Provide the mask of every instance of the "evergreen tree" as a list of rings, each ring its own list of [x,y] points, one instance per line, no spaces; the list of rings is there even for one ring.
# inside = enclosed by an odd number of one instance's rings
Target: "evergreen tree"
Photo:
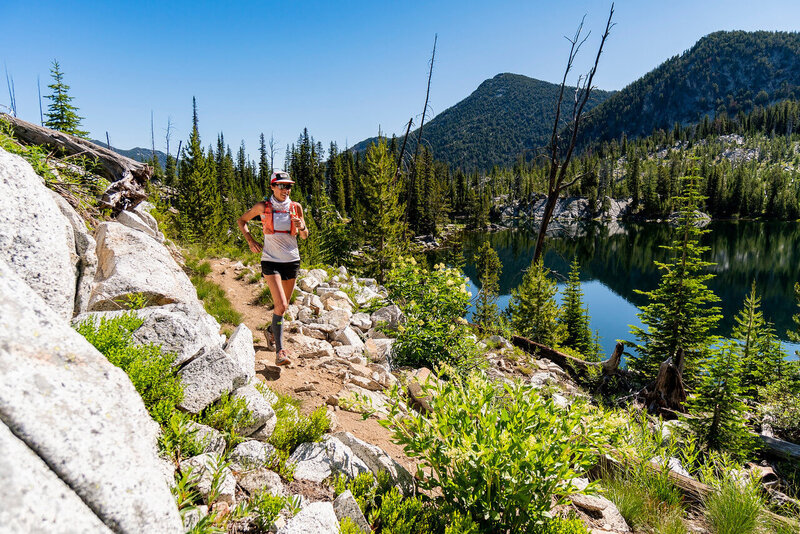
[[[381,140],[378,145],[371,146],[366,153],[361,181],[363,192],[362,198],[364,225],[364,241],[367,248],[365,271],[383,283],[385,274],[405,247],[403,240],[405,229],[402,223],[403,206],[398,199],[398,187],[394,182],[396,164],[389,154],[385,140]]]
[[[167,154],[165,163],[164,180],[165,185],[170,186],[170,187],[174,186],[177,180],[177,175],[176,160],[171,154]]]
[[[793,331],[791,330],[787,331],[787,335],[791,341],[796,343],[800,343],[800,313],[793,315],[792,319],[795,325],[795,330]],[[795,283],[794,290],[797,303],[798,307],[800,307],[800,283]],[[800,358],[800,351],[796,351],[796,355]]]
[[[531,264],[524,274],[520,285],[512,291],[508,309],[513,329],[520,335],[542,344],[553,347],[561,342],[565,334],[563,326],[558,322],[559,309],[555,299],[557,291],[557,283],[548,276],[550,271],[539,262]]]
[[[562,345],[579,351],[587,359],[592,360],[596,359],[595,348],[596,348],[589,325],[589,317],[588,308],[583,305],[583,293],[580,282],[580,267],[576,257],[571,264],[568,281],[564,290],[564,297],[558,321],[565,328],[565,336]]]
[[[329,200],[325,198],[319,210],[322,224],[320,230],[320,254],[323,262],[333,266],[343,265],[349,268],[353,265],[352,254],[355,244],[350,232],[349,221],[341,216]]]
[[[52,101],[49,105],[44,126],[67,133],[81,137],[86,137],[89,133],[80,129],[82,117],[78,116],[78,108],[70,104],[74,97],[68,95],[70,87],[63,82],[63,73],[60,69],[60,65],[57,60],[53,60],[51,67],[51,75],[53,79],[53,83],[47,86],[54,92],[44,97]]]
[[[272,170],[270,167],[264,134],[262,132],[259,138],[259,157],[258,178],[262,187],[268,187],[268,183],[271,175]]]
[[[472,320],[487,332],[497,332],[501,323],[497,303],[499,292],[499,278],[502,271],[502,266],[497,253],[488,240],[478,249],[475,261],[481,287],[477,296],[476,309]]]
[[[742,399],[743,395],[740,379],[741,371],[739,351],[735,343],[731,341],[726,341],[718,348],[714,348],[707,359],[702,362],[701,371],[695,392],[686,400],[689,413],[694,417],[688,421],[702,442],[709,450],[726,450],[742,459],[749,457],[755,445],[745,424],[746,407]]]
[[[754,281],[746,298],[742,309],[735,318],[735,326],[731,336],[738,342],[738,352],[741,359],[741,383],[744,394],[749,398],[755,401],[759,401],[759,388],[763,387],[782,376],[783,372],[782,368],[785,356],[771,324],[765,320],[760,307],[761,300],[756,292]]]
[[[645,328],[632,326],[631,331],[638,340],[634,345],[639,356],[628,361],[628,367],[645,380],[655,378],[660,364],[668,358],[674,356],[679,348],[683,348],[686,358],[684,377],[690,381],[697,370],[697,362],[701,360],[716,339],[712,332],[721,317],[719,307],[709,305],[720,300],[705,284],[713,275],[705,270],[712,264],[702,260],[701,255],[709,249],[700,245],[700,237],[708,231],[699,227],[697,207],[702,197],[698,193],[697,176],[687,176],[682,179],[684,193],[676,199],[681,204],[678,225],[674,230],[672,243],[666,247],[669,258],[668,263],[654,262],[663,273],[659,285],[655,290],[648,292],[636,291],[648,298],[648,304],[640,308],[639,317]]]
[[[179,230],[183,238],[190,242],[201,242],[208,243],[220,240],[221,202],[217,186],[213,157],[209,160],[202,147],[199,133],[196,101],[193,97],[193,125],[188,145],[183,148],[177,190],[177,203],[179,211]]]

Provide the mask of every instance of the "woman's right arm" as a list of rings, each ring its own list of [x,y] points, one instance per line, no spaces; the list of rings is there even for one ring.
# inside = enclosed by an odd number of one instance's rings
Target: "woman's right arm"
[[[240,217],[237,221],[237,225],[248,243],[251,252],[256,253],[262,252],[262,247],[252,236],[247,226],[247,222],[257,216],[263,215],[265,207],[263,203],[258,203]]]

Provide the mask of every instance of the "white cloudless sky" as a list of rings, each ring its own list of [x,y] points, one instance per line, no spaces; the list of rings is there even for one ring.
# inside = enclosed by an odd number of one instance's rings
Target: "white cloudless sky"
[[[592,62],[611,4],[603,1],[475,1],[383,2],[353,1],[217,2],[174,0],[170,2],[71,2],[0,0],[0,61],[4,77],[0,94],[0,111],[11,104],[5,78],[13,80],[19,117],[39,123],[38,76],[44,96],[49,93],[51,60],[58,59],[90,136],[104,140],[107,131],[114,147],[150,146],[150,116],[154,113],[156,148],[165,150],[164,132],[169,117],[175,127],[170,148],[174,152],[180,139],[187,139],[191,125],[191,99],[197,96],[201,138],[209,146],[221,131],[234,151],[243,140],[252,159],[256,158],[259,133],[275,137],[280,162],[287,144],[293,143],[304,128],[325,146],[334,141],[342,148],[382,132],[399,134],[410,117],[419,122],[434,34],[439,34],[429,105],[436,115],[469,95],[483,81],[505,71],[553,82],[560,81],[568,48],[564,35],[571,35],[585,14],[585,29],[591,33],[570,83]],[[602,89],[620,89],[673,56],[688,50],[700,37],[719,30],[798,31],[800,23],[800,1],[675,1],[623,0],[615,3],[614,27],[601,60],[595,86]]]

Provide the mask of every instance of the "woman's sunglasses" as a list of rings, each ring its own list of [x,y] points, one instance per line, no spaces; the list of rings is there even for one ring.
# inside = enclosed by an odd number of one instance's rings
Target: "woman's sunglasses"
[[[276,184],[279,189],[284,190],[291,190],[292,188],[292,184]]]

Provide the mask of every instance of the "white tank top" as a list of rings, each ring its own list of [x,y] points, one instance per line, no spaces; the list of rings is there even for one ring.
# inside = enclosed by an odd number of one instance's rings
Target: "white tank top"
[[[261,261],[268,261],[280,263],[286,263],[300,261],[300,256],[297,241],[297,237],[285,232],[289,232],[291,227],[290,201],[288,197],[286,201],[282,203],[277,201],[274,196],[268,201],[272,203],[273,211],[273,228],[278,232],[264,235],[264,246],[262,252]]]

